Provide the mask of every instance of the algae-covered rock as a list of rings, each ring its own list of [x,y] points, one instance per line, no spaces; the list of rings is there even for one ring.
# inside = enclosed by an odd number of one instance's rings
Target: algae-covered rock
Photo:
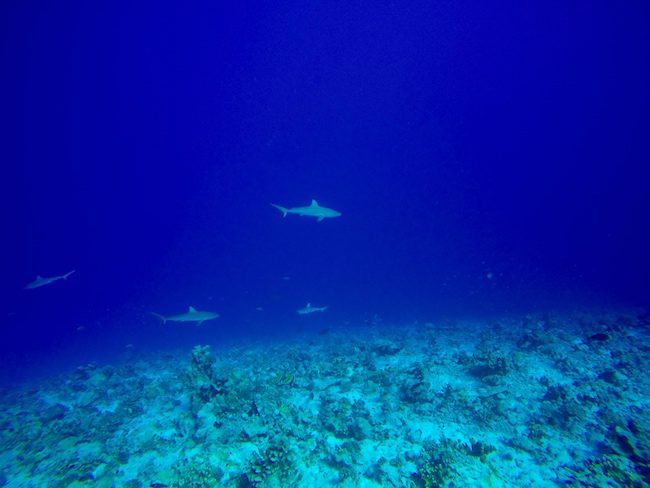
[[[289,451],[282,444],[273,444],[264,451],[261,456],[257,458],[250,464],[248,472],[244,476],[244,484],[248,483],[251,486],[291,486],[296,479],[297,474],[290,457]]]
[[[186,377],[188,385],[191,391],[191,396],[192,406],[194,410],[200,409],[200,406],[209,402],[218,395],[225,395],[225,388],[226,380],[218,378],[216,374],[215,365],[216,359],[210,350],[210,346],[197,346],[193,348],[190,364],[186,371]]]
[[[199,488],[219,486],[224,473],[220,467],[213,465],[209,459],[203,456],[198,456],[189,459],[185,459],[182,463],[174,468],[176,472],[176,478],[170,485],[171,488]]]
[[[210,350],[210,346],[195,346],[192,350],[191,361],[188,373],[191,379],[195,382],[209,382],[212,380],[214,373],[213,369],[216,359]]]
[[[427,443],[419,460],[417,474],[412,477],[412,481],[419,487],[432,488],[447,486],[467,486],[463,484],[466,479],[479,479],[483,480],[482,486],[489,486],[493,483],[498,484],[494,476],[494,471],[487,457],[496,448],[477,440],[471,439],[469,445],[461,442],[448,439],[443,439],[439,441]]]

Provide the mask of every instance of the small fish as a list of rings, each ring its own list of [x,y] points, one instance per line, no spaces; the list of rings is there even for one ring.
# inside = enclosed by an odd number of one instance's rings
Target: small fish
[[[259,307],[257,307],[254,309],[260,312],[262,312],[264,310],[263,307],[257,306]]]
[[[194,308],[190,306],[187,313],[166,317],[162,315],[152,312],[152,314],[162,320],[164,325],[167,321],[184,322],[196,322],[199,327],[204,321],[209,320],[215,319],[219,317],[218,313],[206,311],[199,311]]]
[[[314,307],[310,305],[312,304],[308,302],[306,306],[302,308],[297,310],[297,313],[303,315],[310,314],[316,312],[324,312],[328,307],[329,306],[318,307]]]
[[[31,282],[25,285],[24,289],[33,289],[41,287],[49,284],[59,280],[67,280],[68,277],[75,272],[75,269],[63,275],[51,277],[43,277],[39,275]]]
[[[315,217],[319,222],[326,218],[333,218],[343,215],[339,212],[329,208],[319,206],[316,200],[312,200],[310,206],[301,207],[287,208],[274,204],[271,205],[281,211],[284,218],[289,213],[305,216]]]

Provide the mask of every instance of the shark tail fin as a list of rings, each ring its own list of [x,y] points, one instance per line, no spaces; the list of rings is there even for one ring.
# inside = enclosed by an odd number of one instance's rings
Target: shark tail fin
[[[164,326],[166,323],[167,319],[163,316],[157,313],[153,312],[150,313],[155,316],[161,320]]]
[[[286,217],[288,212],[288,209],[284,207],[274,204],[271,203],[271,205],[281,211],[283,215],[283,217]]]
[[[73,270],[63,275],[63,279],[67,280],[68,277],[74,273],[75,273],[76,270]]]

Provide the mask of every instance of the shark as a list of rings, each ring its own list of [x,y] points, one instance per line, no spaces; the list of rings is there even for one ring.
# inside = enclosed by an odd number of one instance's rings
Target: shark
[[[76,271],[74,270],[59,276],[49,277],[43,277],[39,275],[31,282],[24,286],[24,289],[33,289],[41,287],[50,284],[59,280],[68,280],[66,279]]]
[[[306,303],[308,304],[304,307],[297,310],[297,313],[301,315],[305,315],[310,314],[316,312],[323,312],[329,307],[327,306],[319,307],[315,307],[310,304],[312,303]]]
[[[218,313],[206,311],[200,311],[191,306],[189,306],[188,312],[181,314],[166,317],[160,314],[152,312],[152,314],[162,320],[163,324],[169,321],[180,322],[196,322],[197,327],[198,326],[202,325],[204,321],[215,319],[219,317]]]
[[[290,213],[302,216],[316,217],[319,222],[326,218],[332,218],[341,216],[341,213],[335,210],[325,207],[321,207],[316,200],[312,199],[310,206],[301,207],[287,208],[272,203],[271,205],[281,211],[284,217]]]

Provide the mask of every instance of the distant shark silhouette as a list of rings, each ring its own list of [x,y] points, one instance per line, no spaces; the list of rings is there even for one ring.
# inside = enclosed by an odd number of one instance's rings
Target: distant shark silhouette
[[[185,313],[167,317],[163,316],[163,315],[152,312],[152,314],[162,320],[164,325],[167,321],[184,322],[196,322],[198,327],[205,321],[215,319],[219,317],[219,314],[217,313],[206,311],[199,311],[194,308],[191,305],[186,313]]]
[[[52,283],[59,280],[67,280],[68,277],[75,272],[75,269],[63,275],[51,277],[43,277],[39,275],[31,282],[25,285],[24,289],[33,289],[41,287]]]
[[[316,217],[319,222],[326,218],[332,218],[341,216],[341,213],[335,210],[328,208],[319,206],[316,200],[312,200],[310,206],[301,207],[287,208],[274,204],[271,205],[281,211],[284,218],[289,213],[296,214],[302,216]]]
[[[297,310],[297,313],[303,315],[310,314],[316,312],[324,312],[328,307],[329,306],[318,307],[314,307],[310,304],[312,303],[306,303],[308,304],[304,307]]]

